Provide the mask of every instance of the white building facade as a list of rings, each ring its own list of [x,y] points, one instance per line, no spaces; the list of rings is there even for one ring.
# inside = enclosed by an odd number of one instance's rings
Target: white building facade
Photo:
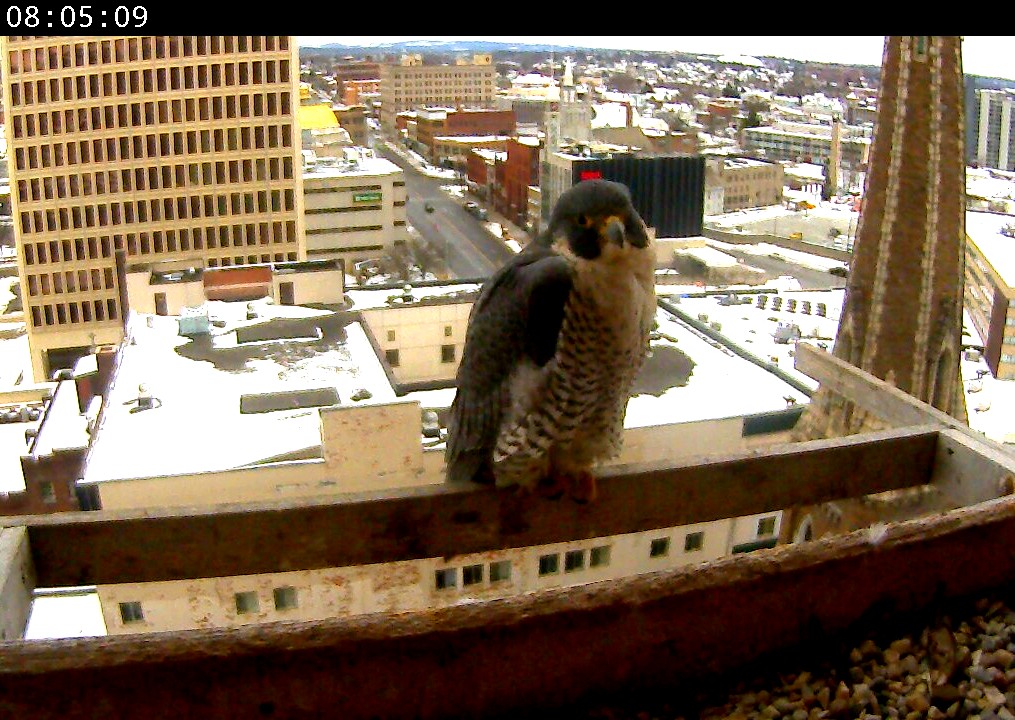
[[[305,166],[303,177],[307,259],[311,260],[330,259],[344,259],[348,268],[361,261],[379,258],[409,240],[406,219],[406,193],[404,173],[397,165],[385,159],[358,155],[351,159],[319,159]]]
[[[1015,102],[1015,92],[1008,90],[985,90],[976,91],[976,159],[979,166],[1008,171],[1015,171]]]

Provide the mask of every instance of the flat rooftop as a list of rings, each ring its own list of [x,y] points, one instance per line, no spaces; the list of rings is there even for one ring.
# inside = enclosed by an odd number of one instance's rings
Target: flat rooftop
[[[0,493],[10,493],[23,492],[26,488],[20,458],[27,453],[28,447],[25,436],[25,430],[38,428],[39,423],[37,417],[35,421],[0,422]]]
[[[1004,236],[1000,230],[1009,225],[1015,226],[1015,216],[982,212],[967,212],[965,221],[967,234],[1000,276],[1003,282],[1011,289],[1015,289],[1015,238]]]
[[[336,404],[374,404],[409,399],[436,410],[450,406],[455,392],[453,387],[396,395],[356,315],[341,308],[282,306],[262,301],[253,302],[258,318],[246,319],[247,302],[208,302],[212,334],[193,338],[178,335],[178,318],[144,315],[131,316],[129,330],[132,341],[124,347],[120,367],[84,472],[84,482],[226,470],[260,463],[316,456],[321,444],[318,407]],[[783,409],[788,396],[803,404],[807,396],[776,375],[728,350],[663,309],[658,310],[659,333],[638,384],[639,395],[628,405],[627,428],[731,417]],[[422,303],[472,301],[477,285],[471,283],[412,289]],[[349,290],[353,311],[386,306],[402,291],[389,289]],[[365,388],[372,397],[353,402],[352,395]],[[710,298],[701,302],[702,307],[714,307],[718,302]],[[150,408],[140,403],[141,396],[150,397]],[[673,293],[673,286],[663,286],[660,293]]]
[[[817,383],[808,376],[793,369],[794,344],[776,342],[776,330],[781,326],[797,325],[801,334],[801,341],[816,345],[821,342],[830,350],[833,346],[845,290],[808,290],[782,289],[776,292],[758,292],[756,288],[731,288],[730,294],[740,301],[727,305],[722,303],[729,301],[719,294],[701,297],[688,296],[660,287],[660,296],[675,302],[676,306],[693,318],[706,317],[701,321],[707,324],[718,323],[717,330],[732,343],[763,361],[770,363],[812,390],[817,389]],[[725,392],[724,384],[737,380],[730,376],[725,381],[720,375],[716,381],[718,388]],[[816,314],[819,302],[825,305],[825,318]],[[767,296],[764,308],[758,306],[758,295]],[[748,386],[740,391],[751,395],[757,392]],[[810,313],[803,313],[805,301],[810,304]],[[777,377],[759,368],[755,369],[772,377]],[[794,301],[794,311],[790,312],[790,300]],[[793,395],[802,401],[806,401],[805,397]],[[790,388],[784,381],[780,380],[783,387]],[[739,356],[737,361],[747,364]]]
[[[334,388],[340,404],[372,404],[397,399],[362,327],[355,317],[337,308],[274,305],[263,300],[252,303],[258,317],[247,320],[247,302],[208,301],[211,335],[190,338],[178,335],[178,318],[135,314],[128,325],[132,342],[123,347],[121,363],[83,475],[86,483],[127,478],[226,470],[316,452],[321,444],[318,407],[320,389]],[[151,397],[151,407],[144,410],[139,403],[141,385]],[[370,391],[372,398],[353,402],[350,397],[361,388]],[[257,412],[272,403],[293,408]],[[251,412],[240,412],[244,401]]]
[[[371,157],[362,158],[354,162],[339,160],[334,164],[325,159],[322,163],[322,159],[319,155],[314,166],[303,170],[303,179],[324,178],[397,174],[403,172],[399,166],[385,158]]]

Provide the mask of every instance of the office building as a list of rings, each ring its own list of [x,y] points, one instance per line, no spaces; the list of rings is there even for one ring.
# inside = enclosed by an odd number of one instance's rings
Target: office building
[[[983,345],[983,357],[995,378],[1009,380],[1015,379],[1015,272],[1015,257],[1011,251],[1015,240],[1015,218],[1009,215],[981,212],[966,212],[966,224],[964,301],[965,307]]]
[[[376,157],[369,150],[348,148],[342,158],[308,158],[303,171],[303,184],[306,230],[305,247],[308,260],[339,259],[346,261],[346,267],[351,273],[356,263],[381,257],[408,241],[406,206],[407,199],[404,172],[399,166],[385,159]]]
[[[495,104],[496,82],[496,72],[490,54],[472,56],[471,61],[461,59],[454,65],[424,65],[420,55],[405,56],[399,64],[380,64],[381,126],[386,134],[393,135],[396,127],[395,117],[401,112],[423,106],[449,105],[454,107],[493,108]]]
[[[982,89],[974,93],[975,103],[971,113],[975,138],[975,161],[979,166],[1007,171],[1015,171],[1015,91]]]
[[[753,159],[727,156],[709,156],[706,161],[706,184],[711,188],[720,188],[722,192],[722,208],[719,212],[729,212],[740,209],[780,204],[782,200],[784,180],[784,169],[781,164]]]
[[[491,147],[491,144],[503,146],[507,138],[515,133],[516,125],[513,111],[487,109],[421,108],[416,113],[416,140],[420,151],[433,165],[449,160],[459,160],[462,165],[470,147]],[[449,153],[448,149],[459,151]]]
[[[96,345],[118,342],[123,333],[124,295],[121,264],[216,267],[304,259],[299,129],[296,120],[298,64],[296,42],[289,36],[56,37],[9,36],[3,39],[0,67],[8,119],[6,126],[18,257],[34,376],[40,381]]]
[[[548,208],[552,208],[563,192],[581,180],[600,178],[619,182],[629,187],[634,205],[648,226],[655,229],[656,238],[701,236],[704,210],[705,164],[704,156],[676,155],[640,156],[623,147],[579,144],[563,147],[560,151],[548,154],[541,178],[542,225],[548,221]]]
[[[769,160],[823,164],[833,156],[833,135],[831,126],[797,124],[786,127],[764,127],[746,128],[742,134],[744,151],[751,153],[764,152],[764,157]],[[840,163],[857,171],[866,165],[870,151],[871,139],[860,134],[846,134],[840,140]]]
[[[132,313],[127,338],[115,349],[117,366],[78,488],[86,508],[182,507],[226,502],[307,501],[343,493],[407,489],[444,482],[441,422],[428,425],[427,414],[443,415],[454,396],[453,382],[477,285],[463,282],[393,294],[390,289],[345,289],[338,263],[305,263],[211,269],[187,274],[129,272]],[[311,619],[379,611],[441,607],[473,597],[509,596],[534,589],[621,577],[775,545],[782,513],[774,509],[761,515],[514,549],[486,557],[421,558],[404,563],[163,582],[98,586],[108,634],[236,625],[284,619]],[[638,463],[760,446],[779,441],[800,410],[786,409],[786,397],[805,402],[799,383],[776,374],[721,349],[674,314],[661,308],[657,314],[660,330],[647,370],[652,388],[631,399],[625,421],[625,445],[617,463]],[[673,363],[683,356],[694,369],[681,384],[674,379]],[[809,322],[833,333],[836,319],[812,316]],[[785,365],[792,346],[767,344]],[[728,391],[714,392],[720,380]]]

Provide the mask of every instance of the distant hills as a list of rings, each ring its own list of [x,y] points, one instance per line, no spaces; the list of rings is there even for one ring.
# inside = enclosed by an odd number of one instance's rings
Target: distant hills
[[[482,40],[441,41],[421,40],[404,41],[363,45],[349,45],[333,43],[317,47],[301,46],[299,51],[311,54],[331,54],[340,53],[344,54],[417,52],[440,53],[471,52],[533,52],[572,51],[583,49],[572,45],[530,44]]]
[[[635,50],[628,48],[594,48],[571,45],[536,44],[485,40],[411,40],[384,43],[353,45],[332,43],[321,46],[300,46],[300,54],[311,55],[395,55],[405,53],[420,53],[442,55],[489,52],[494,53],[573,53],[577,52],[596,53],[624,52],[643,57],[667,55],[689,58],[718,58],[722,53],[695,53],[676,50],[671,51],[655,50]],[[999,89],[1015,87],[1015,81],[998,78],[985,78],[981,76],[969,76],[978,78],[977,87]],[[799,60],[766,56],[757,56],[763,60],[775,60],[791,67],[805,63]],[[809,64],[872,69],[877,73],[880,65],[844,65],[840,63],[811,63]]]
[[[674,50],[648,50],[625,48],[597,48],[577,46],[572,44],[521,43],[490,40],[410,40],[404,41],[355,45],[331,43],[320,46],[300,46],[300,54],[306,56],[322,55],[377,56],[410,53],[437,55],[452,55],[458,53],[496,53],[502,55],[529,53],[556,53],[561,54],[574,53],[599,54],[622,53],[637,57],[649,58],[665,55],[688,59],[705,58],[715,60],[723,53],[705,53]],[[759,56],[759,59],[767,59],[783,66],[794,66],[802,62],[794,59]],[[858,65],[854,67],[870,67],[877,70],[879,66],[868,66]],[[838,66],[835,63],[817,63]]]

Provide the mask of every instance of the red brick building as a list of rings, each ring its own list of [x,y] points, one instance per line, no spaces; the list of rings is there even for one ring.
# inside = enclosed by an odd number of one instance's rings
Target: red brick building
[[[436,137],[464,137],[509,136],[515,133],[516,122],[514,110],[456,109],[422,109],[417,112],[417,140],[428,149],[432,162],[440,159],[432,157]]]
[[[339,96],[344,104],[349,105],[356,105],[365,104],[368,98],[372,98],[379,95],[379,80],[346,80],[342,85],[342,89]]]
[[[539,160],[541,143],[537,138],[527,137],[519,138],[513,137],[508,140],[506,149],[507,157],[497,182],[497,187],[502,191],[494,200],[494,205],[499,212],[514,223],[524,227],[527,222],[528,186],[539,184]]]
[[[494,179],[493,173],[493,164],[487,154],[473,151],[468,154],[466,161],[466,170],[467,178],[471,186],[475,187],[484,188]]]
[[[335,79],[338,96],[347,104],[354,105],[360,102],[359,96],[366,88],[370,92],[379,93],[380,73],[379,63],[364,61],[351,61],[333,65],[332,74]],[[346,99],[350,90],[354,95],[354,99]]]

